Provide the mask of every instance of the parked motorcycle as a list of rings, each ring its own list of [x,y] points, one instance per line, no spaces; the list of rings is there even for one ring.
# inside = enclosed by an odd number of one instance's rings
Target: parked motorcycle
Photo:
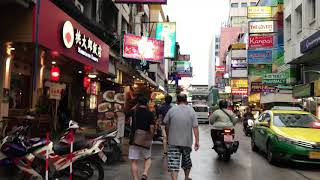
[[[101,164],[93,157],[98,156],[104,163],[107,159],[102,150],[104,148],[103,143],[105,140],[103,136],[98,137],[89,141],[75,138],[73,148],[73,153],[70,153],[70,136],[75,130],[79,128],[78,124],[72,121],[70,121],[68,130],[58,143],[51,142],[47,145],[45,139],[38,138],[34,139],[28,139],[27,134],[29,127],[20,127],[2,141],[0,149],[3,155],[0,159],[0,162],[11,162],[17,166],[26,176],[29,179],[42,180],[45,175],[46,159],[46,154],[48,150],[49,168],[49,179],[69,179],[70,174],[69,169],[72,160],[73,177],[76,179],[87,179],[102,180],[104,177],[104,172]]]
[[[252,119],[248,119],[246,125],[244,125],[243,130],[246,136],[251,136],[253,129],[254,121]]]
[[[223,159],[225,161],[229,161],[231,157],[232,154],[236,153],[239,146],[239,142],[234,140],[235,132],[234,134],[234,129],[227,129],[221,130],[213,129],[212,131],[214,139],[214,148],[213,148],[217,153],[219,157],[219,159]]]

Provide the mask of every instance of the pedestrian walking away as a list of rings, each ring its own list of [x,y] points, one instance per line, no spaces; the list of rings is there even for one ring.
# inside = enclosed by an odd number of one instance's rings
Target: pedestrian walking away
[[[133,180],[138,180],[138,170],[139,172],[138,164],[138,160],[143,159],[144,161],[144,169],[141,180],[146,180],[148,177],[148,172],[151,166],[151,151],[152,137],[154,133],[154,125],[155,125],[153,113],[147,109],[148,99],[142,96],[138,96],[138,103],[136,107],[127,114],[128,116],[132,118],[132,122],[130,138],[129,144],[130,144],[128,157],[131,162],[131,171]],[[148,147],[144,144],[149,144],[150,147]],[[142,136],[152,136],[149,138]],[[144,134],[140,132],[147,132]],[[142,142],[144,141],[151,141],[149,142]]]
[[[190,155],[192,151],[192,146],[193,142],[192,131],[195,138],[195,143],[194,148],[196,152],[199,148],[199,136],[198,121],[195,112],[192,107],[187,105],[187,96],[184,94],[178,94],[177,97],[178,106],[172,107],[167,113],[165,117],[163,122],[166,124],[168,132],[168,170],[171,174],[172,180],[177,180],[181,162],[181,167],[184,171],[185,175],[185,180],[190,180],[189,176],[192,167],[192,163]]]
[[[165,129],[165,125],[163,121],[165,116],[166,116],[167,112],[171,109],[172,105],[171,107],[172,100],[172,96],[168,95],[165,98],[165,103],[161,105],[160,109],[159,110],[159,119],[161,127],[163,139],[163,153],[165,157],[167,154],[167,143],[168,143],[166,130]]]

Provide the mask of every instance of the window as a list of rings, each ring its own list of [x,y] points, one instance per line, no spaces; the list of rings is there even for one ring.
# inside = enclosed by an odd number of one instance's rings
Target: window
[[[295,14],[296,19],[294,24],[296,25],[297,31],[298,34],[302,32],[302,5],[301,5],[297,8],[296,8],[295,12],[296,16]]]
[[[256,2],[250,2],[250,6],[256,6]]]
[[[286,35],[286,40],[289,40],[287,41],[291,40],[291,15],[289,16],[285,19],[285,23]]]
[[[231,8],[238,8],[238,3],[231,3]]]
[[[246,2],[242,3],[241,2],[241,7],[247,7],[248,6]]]
[[[275,114],[274,116],[274,120],[273,124],[278,127],[301,128],[318,128],[320,127],[316,125],[320,122],[318,121],[316,117],[310,114]]]
[[[314,0],[308,0],[310,7],[310,12],[309,10],[310,16],[309,15],[310,18],[310,22],[314,21],[316,17],[316,1]]]
[[[196,113],[197,112],[208,112],[208,107],[193,107]]]

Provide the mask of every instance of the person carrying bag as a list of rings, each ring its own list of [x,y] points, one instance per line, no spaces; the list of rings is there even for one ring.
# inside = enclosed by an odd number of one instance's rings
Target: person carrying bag
[[[129,153],[128,157],[131,162],[131,169],[133,180],[138,180],[138,165],[137,161],[140,159],[144,159],[144,171],[141,179],[146,180],[148,176],[148,172],[151,165],[151,149],[154,131],[155,121],[153,113],[147,109],[148,99],[142,96],[138,96],[138,103],[135,108],[126,115],[132,118],[131,131],[129,145],[130,143],[129,149]]]

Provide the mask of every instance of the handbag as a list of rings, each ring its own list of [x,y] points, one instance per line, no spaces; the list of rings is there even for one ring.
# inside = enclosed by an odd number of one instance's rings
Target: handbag
[[[134,118],[133,118],[135,122],[135,131],[134,135],[133,142],[132,144],[146,149],[150,149],[152,145],[152,142],[153,138],[150,132],[145,130],[137,129],[137,125],[136,110],[134,112]]]

